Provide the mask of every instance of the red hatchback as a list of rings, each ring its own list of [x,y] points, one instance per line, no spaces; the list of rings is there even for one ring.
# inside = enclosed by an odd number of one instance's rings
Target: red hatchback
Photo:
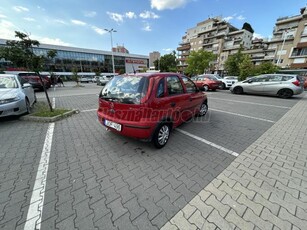
[[[213,74],[203,74],[205,75],[201,75],[194,77],[193,78],[193,79],[198,88],[203,90],[206,91],[210,90],[214,91],[219,88],[222,88],[222,82],[217,79]]]
[[[98,118],[101,124],[105,126],[110,130],[122,135],[153,142],[157,148],[162,148],[168,141],[171,130],[196,115],[203,116],[207,113],[208,107],[206,94],[198,90],[195,84],[188,77],[175,73],[143,73],[141,74],[116,76],[106,84],[99,96],[99,107],[97,111]]]

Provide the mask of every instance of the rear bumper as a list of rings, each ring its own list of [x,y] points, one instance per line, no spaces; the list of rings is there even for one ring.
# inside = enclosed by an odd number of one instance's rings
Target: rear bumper
[[[154,130],[156,126],[157,122],[153,121],[151,121],[141,120],[137,122],[133,121],[130,121],[115,119],[102,113],[102,112],[98,110],[97,113],[98,120],[100,124],[112,131],[121,135],[134,138],[145,140],[150,140],[152,136]],[[121,129],[120,131],[105,125],[105,120],[111,121],[121,125]]]

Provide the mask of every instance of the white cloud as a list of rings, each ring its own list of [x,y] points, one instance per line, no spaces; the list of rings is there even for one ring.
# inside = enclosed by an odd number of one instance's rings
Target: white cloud
[[[14,6],[13,9],[14,10],[17,12],[27,12],[30,10],[28,8],[21,6]]]
[[[157,15],[153,12],[147,11],[143,11],[145,12],[140,13],[140,15],[139,15],[141,18],[148,19],[150,18],[155,19],[159,18],[160,16]]]
[[[87,24],[85,22],[77,20],[71,20],[72,23],[76,25],[84,26]]]
[[[107,33],[105,30],[95,26],[91,26],[92,29],[97,33],[101,35]]]
[[[192,0],[150,0],[151,2],[151,8],[159,10],[171,9],[171,10],[185,6],[187,3],[191,1]]]
[[[253,33],[253,39],[258,38],[258,39],[262,39],[265,37],[262,35],[257,33]]]
[[[41,43],[55,45],[67,46],[71,46],[71,44],[69,43],[63,42],[61,39],[57,38],[52,38],[45,37],[41,38],[36,38],[36,40],[37,40]]]
[[[148,22],[144,22],[144,26],[143,26],[142,30],[150,32],[151,31],[152,31],[150,24]]]
[[[117,13],[107,12],[107,13],[111,19],[119,23],[122,23],[124,20],[124,15],[119,14]]]
[[[17,30],[15,25],[11,22],[6,20],[1,19],[3,20],[0,20],[0,30],[1,38],[6,39],[15,39],[15,32],[13,31]]]
[[[227,22],[233,19],[233,16],[229,16],[224,18],[222,19]]]
[[[34,18],[26,17],[24,18],[23,19],[30,22],[36,21]]]
[[[2,14],[0,14],[0,18],[6,18],[8,17]]]
[[[238,20],[245,20],[245,17],[241,15],[240,15],[235,18]]]
[[[55,23],[59,23],[65,25],[66,25],[68,24],[64,21],[60,19],[55,19],[54,21]]]
[[[136,14],[133,12],[127,12],[126,11],[125,16],[130,19],[137,18]]]
[[[86,17],[94,17],[98,14],[94,11],[88,11],[90,12],[85,12],[84,15]]]
[[[175,49],[169,48],[164,48],[163,51],[170,53]]]
[[[43,11],[45,11],[45,9],[39,6],[37,6],[37,8]]]

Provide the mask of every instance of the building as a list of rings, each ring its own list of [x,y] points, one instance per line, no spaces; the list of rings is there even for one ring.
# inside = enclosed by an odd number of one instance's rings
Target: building
[[[73,47],[53,45],[42,44],[38,47],[34,47],[33,50],[36,55],[42,55],[46,56],[49,50],[57,50],[57,55],[54,59],[49,62],[45,63],[44,71],[63,72],[71,72],[75,69],[79,72],[96,72],[96,71],[108,73],[112,73],[112,52],[99,50],[79,48]],[[148,68],[149,57],[144,55],[131,54],[127,53],[117,52],[113,52],[114,58],[115,72],[120,73],[127,73],[136,72]],[[6,39],[0,39],[0,46],[6,46]],[[6,67],[8,67],[7,62],[6,63]]]
[[[225,21],[220,17],[216,17],[214,18],[210,18],[204,21],[198,23],[195,27],[188,29],[177,49],[178,53],[178,59],[179,63],[178,67],[180,71],[184,71],[187,66],[186,60],[192,50],[193,51],[204,50],[209,51],[217,55],[217,60],[213,63],[213,68],[215,72],[220,73],[224,71],[224,64],[226,59],[227,61],[228,56],[238,51],[240,47],[246,49],[251,47],[252,37],[253,35],[250,31],[243,29],[240,30],[233,26],[229,23]]]
[[[125,53],[129,54],[129,51],[123,46],[116,45],[118,46],[116,47],[112,47],[112,51],[115,52],[121,53]]]
[[[154,67],[154,61],[159,60],[161,55],[160,56],[160,52],[156,51],[152,51],[154,52],[149,53],[149,67]]]

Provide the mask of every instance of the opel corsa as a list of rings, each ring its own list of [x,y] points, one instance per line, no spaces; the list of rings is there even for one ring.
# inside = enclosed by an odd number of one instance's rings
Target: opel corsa
[[[197,88],[193,81],[183,75],[175,73],[141,73],[143,74],[123,75],[116,76],[106,84],[106,85],[101,91],[99,97],[99,107],[97,111],[99,122],[110,130],[125,136],[131,137],[148,141],[152,141],[157,148],[161,148],[165,146],[169,138],[171,130],[195,116],[204,116],[208,110],[207,96]]]

